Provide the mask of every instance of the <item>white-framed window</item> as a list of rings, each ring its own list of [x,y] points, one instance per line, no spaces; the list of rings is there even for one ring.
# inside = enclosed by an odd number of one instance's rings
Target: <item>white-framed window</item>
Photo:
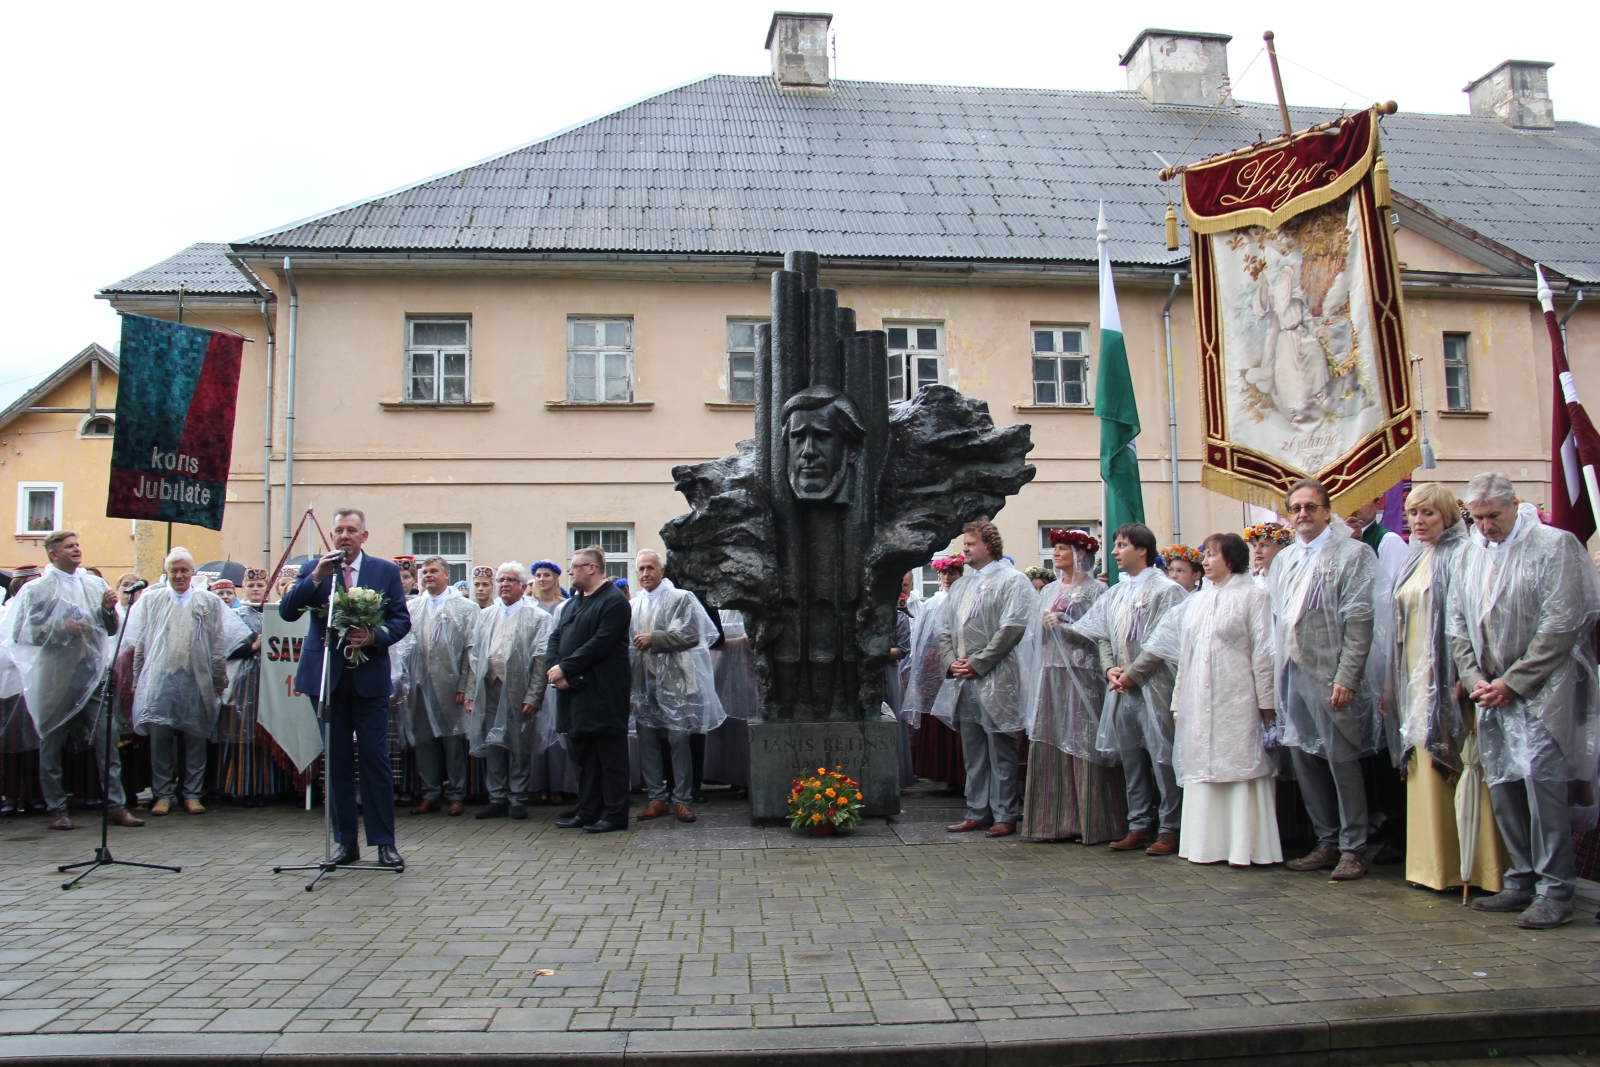
[[[88,439],[111,439],[115,433],[114,415],[107,413],[97,413],[91,416],[87,416],[79,426],[78,437]]]
[[[62,528],[62,510],[63,482],[20,482],[18,486],[17,535],[45,535]]]
[[[1444,333],[1443,338],[1445,382],[1446,386],[1446,409],[1453,411],[1466,411],[1472,409],[1468,357],[1469,333]]]
[[[1088,387],[1088,360],[1084,342],[1085,330],[1082,326],[1056,326],[1035,324],[1031,329],[1032,351],[1033,404],[1043,406],[1084,406],[1093,402]]]
[[[586,523],[569,526],[569,554],[590,546],[599,545],[606,555],[606,571],[608,578],[629,578],[631,587],[631,566],[634,549],[634,529],[632,524],[604,524]]]
[[[939,575],[930,565],[915,569],[914,587],[920,589],[924,599],[928,599],[937,594],[939,587]]]
[[[467,579],[471,565],[471,526],[406,526],[407,551],[419,561],[428,556],[438,555],[445,559],[449,566],[449,579],[452,583]]]
[[[727,397],[729,403],[754,403],[756,399],[755,392],[756,327],[769,321],[765,319],[753,320],[730,319],[727,324]]]
[[[406,400],[416,403],[463,403],[470,399],[470,320],[461,318],[408,318],[405,376]]]
[[[633,398],[632,379],[632,319],[570,318],[568,322],[568,403],[631,403]]]
[[[1105,550],[1100,520],[1090,520],[1074,519],[1070,520],[1040,521],[1039,526],[1039,565],[1053,569],[1053,549],[1049,535],[1052,529],[1078,530],[1094,538],[1102,544],[1102,551],[1089,559],[1089,567],[1098,567],[1098,561]]]
[[[909,400],[924,386],[943,383],[945,367],[945,332],[943,324],[934,322],[923,323],[885,322],[884,327],[887,334],[889,399],[891,403]]]

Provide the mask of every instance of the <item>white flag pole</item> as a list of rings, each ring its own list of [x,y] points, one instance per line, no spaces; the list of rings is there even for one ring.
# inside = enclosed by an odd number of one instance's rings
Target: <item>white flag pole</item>
[[[1600,479],[1593,464],[1582,466],[1582,475],[1595,521],[1597,530],[1600,530]],[[1542,265],[1536,263],[1536,275],[1538,284],[1537,295],[1542,310],[1549,315],[1554,315],[1553,293],[1542,270]],[[1566,376],[1568,380],[1561,383],[1569,402],[1576,401],[1576,389],[1569,369]],[[1552,472],[1552,492],[1556,485],[1556,472]]]

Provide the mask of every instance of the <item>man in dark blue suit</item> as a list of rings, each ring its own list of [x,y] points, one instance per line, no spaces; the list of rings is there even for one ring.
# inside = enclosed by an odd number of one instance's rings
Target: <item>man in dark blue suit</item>
[[[384,594],[384,623],[375,629],[351,628],[342,639],[334,632],[329,667],[327,708],[323,709],[328,726],[327,770],[335,838],[341,845],[334,862],[343,865],[359,861],[354,764],[359,757],[362,810],[368,844],[377,846],[380,866],[403,868],[405,862],[395,847],[393,779],[388,749],[389,698],[392,692],[388,648],[408,633],[411,623],[399,570],[392,562],[365,554],[361,549],[368,537],[363,511],[345,507],[334,512],[332,535],[336,551],[302,567],[296,584],[281,598],[280,615],[286,621],[297,621],[306,610],[328,606],[333,580],[345,587],[362,586]],[[313,613],[296,675],[295,688],[316,700],[321,688],[327,629],[325,617]],[[345,649],[365,649],[366,661],[358,666],[348,664]]]

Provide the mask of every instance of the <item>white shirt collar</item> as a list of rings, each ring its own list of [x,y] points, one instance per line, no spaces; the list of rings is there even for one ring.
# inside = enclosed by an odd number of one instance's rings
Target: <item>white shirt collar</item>
[[[496,601],[500,607],[502,619],[509,618],[524,607],[525,603],[525,598],[518,597],[512,604],[506,604],[503,599],[497,596]]]
[[[1004,561],[998,559],[994,559],[988,564],[975,570],[975,573],[981,576],[988,573]]]
[[[56,573],[58,581],[63,581],[80,582],[84,568],[80,567],[71,572],[64,571],[52,563],[50,566]]]
[[[358,553],[354,562],[348,565],[342,561],[339,562],[340,573],[343,574],[343,569],[347,566],[351,568],[349,584],[354,586],[359,580],[363,557],[363,553]]]
[[[1333,528],[1331,522],[1318,536],[1309,541],[1297,537],[1297,543],[1301,549],[1303,559],[1308,560],[1312,559],[1331,543],[1333,535]]]
[[[1152,574],[1156,572],[1157,568],[1153,566],[1148,566],[1135,575],[1130,575],[1126,572],[1122,572],[1120,582],[1126,583],[1132,589],[1138,589],[1149,580]]]
[[[663,591],[667,589],[675,588],[670,579],[663,578],[654,590],[646,590],[643,594],[648,606],[653,606]]]

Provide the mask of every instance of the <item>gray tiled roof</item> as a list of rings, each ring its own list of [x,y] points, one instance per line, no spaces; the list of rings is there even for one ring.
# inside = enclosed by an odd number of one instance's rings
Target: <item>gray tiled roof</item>
[[[769,77],[716,76],[688,84],[460,171],[234,244],[236,249],[379,251],[548,251],[769,254],[807,247],[827,256],[973,260],[1092,261],[1098,201],[1104,200],[1115,261],[1161,266],[1187,258],[1164,248],[1165,196],[1154,151],[1175,162],[1207,117],[1199,108],[1153,107],[1132,93],[1000,89],[841,81],[827,91],[780,91]],[[1439,213],[1581,281],[1600,281],[1600,128],[1565,121],[1553,132],[1515,131],[1492,119],[1402,112],[1382,124],[1395,188]],[[1215,115],[1182,158],[1187,162],[1269,137],[1279,128],[1275,106],[1246,104]],[[1334,117],[1333,109],[1294,109],[1296,128]]]
[[[184,284],[186,292],[201,295],[255,295],[256,291],[250,282],[226,257],[230,247],[222,243],[195,243],[169,258],[102,289],[104,295],[139,294],[176,294],[180,283]]]

